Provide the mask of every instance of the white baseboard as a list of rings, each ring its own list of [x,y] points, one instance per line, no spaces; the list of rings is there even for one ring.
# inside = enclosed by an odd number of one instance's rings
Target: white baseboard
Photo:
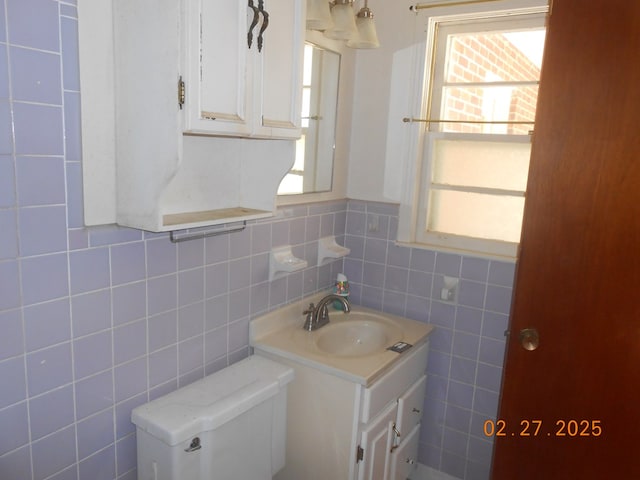
[[[458,478],[451,476],[447,474],[421,464],[418,464],[416,470],[412,475],[410,480],[459,480]]]

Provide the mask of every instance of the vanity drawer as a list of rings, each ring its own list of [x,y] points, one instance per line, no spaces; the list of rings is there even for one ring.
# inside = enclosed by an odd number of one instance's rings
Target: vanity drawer
[[[427,365],[428,342],[417,347],[413,347],[408,351],[400,355],[407,355],[399,363],[377,381],[373,383],[371,387],[364,389],[360,422],[366,423],[385,407],[388,403],[397,401],[399,393],[405,392],[415,383],[419,380],[424,373]]]
[[[398,415],[396,423],[396,428],[403,437],[414,428],[414,426],[420,423],[422,416],[423,405],[426,385],[426,375],[424,375],[415,384],[398,399]]]

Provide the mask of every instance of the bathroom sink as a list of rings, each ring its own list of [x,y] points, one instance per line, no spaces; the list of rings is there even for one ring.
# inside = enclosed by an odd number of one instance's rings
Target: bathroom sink
[[[402,339],[402,329],[398,326],[380,316],[364,312],[353,312],[344,316],[338,321],[333,321],[328,325],[321,328],[315,333],[315,344],[317,349],[324,353],[336,356],[349,357],[354,357],[370,355],[383,351]]]
[[[344,313],[329,307],[329,323],[313,331],[304,329],[305,317],[302,313],[312,303],[317,304],[325,295],[324,291],[270,312],[250,322],[250,345],[259,353],[281,361],[282,359],[309,367],[340,378],[367,386],[386,372],[409,351],[413,350],[425,342],[434,327],[414,320],[352,304],[351,313]],[[388,349],[400,341],[410,346],[401,351]]]

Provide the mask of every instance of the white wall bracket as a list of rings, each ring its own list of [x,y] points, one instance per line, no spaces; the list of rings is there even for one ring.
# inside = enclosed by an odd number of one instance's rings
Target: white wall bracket
[[[269,267],[269,280],[271,281],[286,274],[301,270],[307,267],[308,263],[307,261],[297,257],[293,254],[291,245],[287,245],[272,249],[270,254]]]
[[[350,249],[337,244],[335,236],[329,236],[318,239],[318,267],[329,260],[344,257],[350,253]]]

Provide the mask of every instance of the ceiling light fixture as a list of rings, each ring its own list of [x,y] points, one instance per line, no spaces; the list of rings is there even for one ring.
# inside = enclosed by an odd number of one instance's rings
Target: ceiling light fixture
[[[333,27],[333,21],[331,15],[329,2],[326,0],[307,0],[307,11],[306,26],[307,30],[316,30],[323,31]]]
[[[324,31],[326,37],[338,40],[349,40],[357,34],[357,30],[353,8],[353,0],[336,0],[334,4],[331,7],[331,15],[333,22],[333,26]]]
[[[368,0],[365,0],[364,7],[360,9],[356,17],[356,25],[358,34],[347,41],[347,46],[353,48],[378,48],[380,45],[377,35],[374,19],[374,15],[368,7]]]
[[[368,7],[368,0],[364,0],[364,5],[356,15],[353,8],[354,0],[336,0],[332,2],[325,0],[307,0],[307,29],[323,31],[325,36],[332,39],[346,41],[348,47],[362,49],[380,47],[372,12]]]

